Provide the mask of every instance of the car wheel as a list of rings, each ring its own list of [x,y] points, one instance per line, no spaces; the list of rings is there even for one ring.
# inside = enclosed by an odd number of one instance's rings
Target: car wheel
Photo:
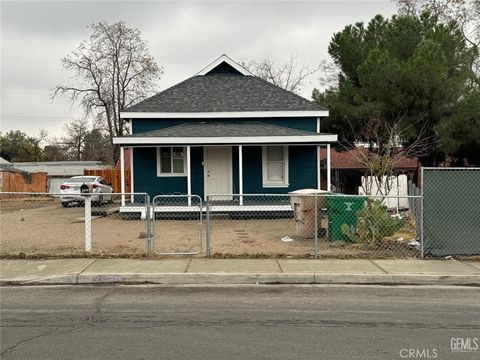
[[[61,205],[62,203],[62,207],[68,207],[69,206],[69,202],[62,202]]]
[[[92,205],[98,207],[102,206],[103,204],[103,196],[101,195],[99,195],[97,201],[92,201]]]

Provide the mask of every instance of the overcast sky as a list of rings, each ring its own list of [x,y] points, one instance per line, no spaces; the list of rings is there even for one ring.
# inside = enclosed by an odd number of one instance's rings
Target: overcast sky
[[[279,64],[287,60],[291,54],[297,55],[300,62],[314,67],[323,59],[328,59],[327,48],[333,33],[341,30],[346,25],[361,21],[367,21],[379,13],[389,18],[395,11],[395,4],[390,0],[350,1],[193,1],[189,2],[143,1],[1,1],[1,132],[17,129],[36,136],[40,129],[46,129],[51,137],[61,136],[65,123],[82,116],[81,111],[62,100],[50,101],[50,91],[55,85],[69,83],[69,74],[60,69],[59,60],[77,47],[79,43],[91,34],[86,25],[103,20],[114,22],[125,19],[127,26],[139,28],[158,64],[164,67],[164,74],[159,83],[159,88],[163,90],[193,75],[223,53],[238,61],[243,58],[256,59],[269,58]],[[315,74],[301,95],[309,99],[312,89],[320,85]]]

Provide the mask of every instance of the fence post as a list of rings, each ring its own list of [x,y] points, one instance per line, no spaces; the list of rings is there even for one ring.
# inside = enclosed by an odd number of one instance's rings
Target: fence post
[[[92,236],[91,221],[91,195],[89,194],[85,194],[85,202],[84,207],[85,213],[84,217],[85,227],[85,251],[87,252],[91,252],[91,240]]]
[[[209,257],[211,256],[211,252],[210,235],[211,237],[210,230],[210,212],[209,197],[207,194],[206,201],[206,256]]]
[[[317,196],[319,195],[315,194],[314,209],[314,219],[315,243],[315,259],[319,258],[318,257],[318,213],[317,202],[318,204]]]
[[[424,170],[422,166],[420,174],[420,186],[421,184],[420,193],[421,198],[420,205],[420,232],[421,252],[421,257],[424,258],[424,230],[423,226],[424,216],[424,193],[423,195],[424,185],[423,181],[424,175]]]
[[[147,232],[146,237],[146,256],[148,257],[152,256],[153,252],[153,236],[152,225],[151,212],[152,212],[154,217],[154,208],[150,203],[150,198],[148,194],[145,195],[146,221],[146,228]]]

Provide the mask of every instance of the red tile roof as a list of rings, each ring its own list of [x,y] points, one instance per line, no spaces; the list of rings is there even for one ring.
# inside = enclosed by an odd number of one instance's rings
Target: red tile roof
[[[331,149],[331,165],[332,169],[366,169],[366,166],[363,162],[366,156],[376,155],[365,148],[358,147],[353,149],[343,150]],[[400,151],[393,155],[393,163],[394,169],[401,170],[416,170],[418,166],[418,159],[404,156],[401,151]],[[320,150],[320,160],[326,160],[326,149],[322,147]]]

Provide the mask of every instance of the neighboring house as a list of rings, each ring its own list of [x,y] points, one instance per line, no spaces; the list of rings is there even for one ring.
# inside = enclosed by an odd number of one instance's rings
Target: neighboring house
[[[359,147],[351,149],[340,149],[331,148],[332,189],[337,192],[347,194],[365,194],[367,188],[371,195],[378,195],[399,196],[404,197],[408,195],[408,181],[416,182],[418,173],[419,163],[418,159],[413,157],[407,157],[399,151],[393,157],[392,165],[396,175],[390,181],[390,190],[387,195],[385,189],[380,190],[376,184],[375,180],[369,176],[365,176],[368,169],[363,160],[369,155],[369,150],[363,147]],[[408,207],[408,199],[390,199],[384,203],[389,207]],[[326,162],[326,151],[321,149],[320,156],[322,163]],[[366,187],[366,182],[370,183]]]
[[[179,194],[198,195],[203,199],[209,194],[233,194],[284,193],[303,188],[319,188],[320,160],[318,156],[318,146],[337,142],[337,135],[319,133],[321,118],[329,115],[327,110],[308,100],[252,75],[224,54],[194,76],[125,110],[120,116],[130,122],[131,135],[114,138],[114,143],[121,146],[121,168],[125,168],[125,148],[129,149],[130,155],[131,182],[134,192],[146,192],[152,197],[159,194]],[[240,206],[243,198],[239,197]]]
[[[100,161],[52,161],[50,162],[31,162],[13,163],[12,165],[17,169],[31,173],[36,172],[42,172],[47,173],[47,186],[46,191],[50,193],[60,193],[60,185],[67,179],[73,176],[83,175],[86,168],[91,169],[101,169],[109,167],[107,166],[103,166]]]

